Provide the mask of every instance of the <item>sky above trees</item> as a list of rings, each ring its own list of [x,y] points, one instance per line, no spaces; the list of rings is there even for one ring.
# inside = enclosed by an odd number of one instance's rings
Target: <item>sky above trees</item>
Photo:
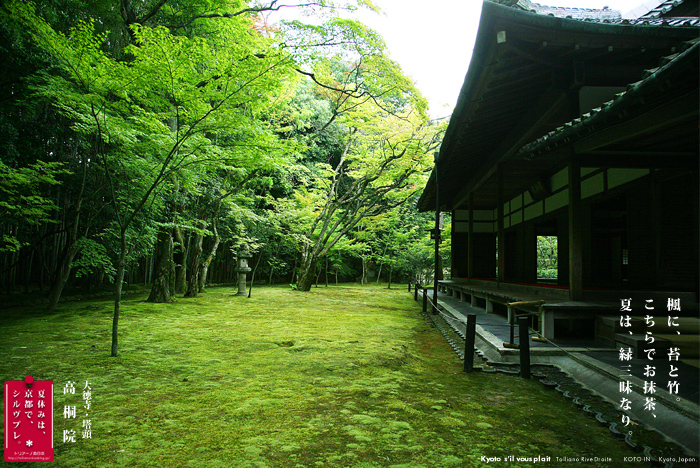
[[[443,117],[451,114],[466,74],[471,57],[479,21],[481,2],[477,0],[433,0],[429,3],[400,0],[376,0],[375,4],[386,14],[382,15],[364,12],[360,15],[363,22],[375,29],[384,37],[393,59],[400,63],[406,74],[413,78],[418,87],[430,102],[430,114],[434,117]],[[543,0],[535,3],[553,6],[585,8],[601,8],[607,6],[624,14],[643,3],[645,0]]]

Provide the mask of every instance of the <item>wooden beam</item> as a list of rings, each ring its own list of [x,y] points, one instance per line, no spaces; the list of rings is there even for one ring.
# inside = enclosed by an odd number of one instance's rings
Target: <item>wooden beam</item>
[[[547,55],[530,52],[520,47],[516,46],[513,42],[509,42],[505,46],[507,50],[529,61],[528,62],[536,64],[546,69],[562,70],[567,69],[569,65],[566,61],[560,60],[552,60],[547,57]],[[537,52],[541,52],[542,49],[546,48],[546,42],[544,42],[542,47],[538,48]]]
[[[624,151],[609,151],[598,150],[576,155],[581,167],[610,168],[644,168],[648,169],[677,168],[697,169],[699,164],[698,152],[657,152],[626,150]]]
[[[527,65],[515,70],[510,70],[494,76],[493,80],[486,89],[490,92],[499,91],[504,88],[512,89],[517,85],[523,83],[530,83],[534,80],[549,80],[551,77],[551,72],[546,70],[542,71],[541,69],[532,70],[533,66],[531,65]]]

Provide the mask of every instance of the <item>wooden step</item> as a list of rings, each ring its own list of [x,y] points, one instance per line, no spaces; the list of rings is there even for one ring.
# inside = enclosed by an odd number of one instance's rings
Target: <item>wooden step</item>
[[[634,333],[643,334],[645,325],[643,319],[637,318],[632,318],[630,328],[623,328],[620,324],[620,316],[596,316],[595,321],[595,340],[607,346],[615,346],[616,334],[631,331]]]
[[[679,332],[683,335],[698,335],[700,332],[700,318],[694,317],[678,317],[677,319],[673,319],[673,323],[677,323],[679,326],[669,326],[668,316],[674,317],[673,313],[671,313],[666,315],[654,317],[654,327],[647,327],[647,329],[655,334],[667,334]]]
[[[678,347],[681,358],[694,359],[700,357],[700,335],[680,334],[681,335],[673,334],[662,334],[656,335],[653,336],[661,338],[671,343],[671,347]]]

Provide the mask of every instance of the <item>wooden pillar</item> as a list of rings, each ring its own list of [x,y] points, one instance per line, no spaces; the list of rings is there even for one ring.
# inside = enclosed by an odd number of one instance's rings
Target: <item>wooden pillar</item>
[[[469,212],[468,241],[468,262],[467,266],[468,272],[467,277],[472,280],[474,276],[473,266],[474,266],[474,248],[474,206],[473,208],[474,197],[473,192],[469,194]]]
[[[522,247],[520,253],[522,256],[522,264],[521,268],[522,272],[521,279],[525,282],[532,283],[536,283],[537,279],[537,259],[538,255],[537,250],[537,239],[535,227],[533,223],[528,223],[518,228],[518,234],[521,238],[520,240]]]
[[[505,276],[505,253],[506,247],[504,231],[504,211],[503,207],[504,203],[504,172],[502,166],[498,164],[497,171],[497,232],[498,246],[497,281],[499,288],[502,281],[503,283]]]
[[[434,160],[435,182],[435,198],[436,202],[435,221],[434,234],[435,232],[434,261],[434,280],[433,299],[432,312],[436,315],[438,311],[437,307],[438,303],[439,281],[441,276],[441,262],[439,249],[440,239],[440,217],[441,213],[440,194],[439,182],[440,178],[438,160],[438,153],[435,153]]]
[[[580,164],[570,156],[568,167],[568,193],[569,197],[568,204],[569,230],[568,234],[569,238],[569,298],[572,300],[581,300],[583,295],[583,234],[582,229],[583,225],[581,199],[581,181]]]

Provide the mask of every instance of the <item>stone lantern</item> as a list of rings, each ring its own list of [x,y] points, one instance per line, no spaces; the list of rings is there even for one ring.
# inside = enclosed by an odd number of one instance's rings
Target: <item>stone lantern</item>
[[[238,290],[237,295],[247,295],[246,280],[246,274],[252,270],[248,265],[248,259],[253,258],[249,251],[247,247],[243,246],[239,251],[237,255],[238,257],[238,265],[235,270],[238,274]]]

